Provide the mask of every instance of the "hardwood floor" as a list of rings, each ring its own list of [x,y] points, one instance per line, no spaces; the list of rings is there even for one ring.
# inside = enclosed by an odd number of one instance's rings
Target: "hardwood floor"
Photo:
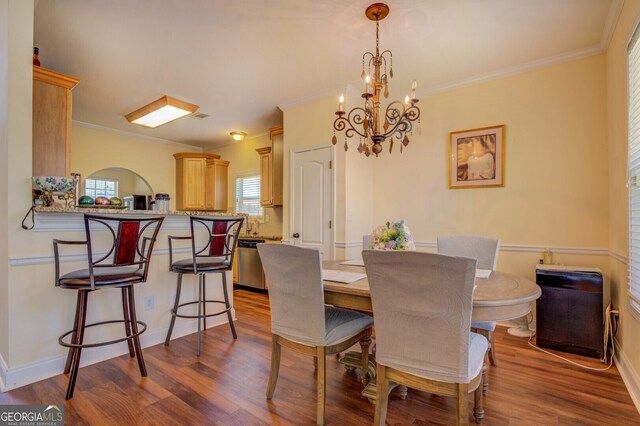
[[[74,399],[64,402],[67,377],[61,375],[0,395],[0,404],[64,404],[67,425],[97,424],[184,425],[214,424],[219,425],[315,425],[315,379],[312,359],[283,349],[279,378],[273,401],[267,402],[265,395],[269,375],[271,338],[268,301],[265,295],[236,290],[234,294],[237,313],[238,340],[234,342],[226,325],[208,330],[203,336],[201,357],[195,357],[196,334],[174,340],[169,347],[158,345],[144,350],[149,376],[141,379],[136,362],[127,355],[80,369]],[[489,368],[490,388],[485,396],[483,425],[640,425],[640,416],[636,410],[615,366],[605,372],[588,371],[570,365],[531,348],[526,340],[509,335],[499,326],[495,336],[499,366]],[[337,425],[370,425],[373,421],[373,406],[360,396],[362,386],[356,374],[347,374],[334,355],[327,358],[327,394],[326,423]],[[400,425],[449,425],[455,422],[455,405],[453,400],[412,390],[403,402],[395,392],[390,396],[387,423]],[[594,367],[602,367],[597,360],[576,356],[566,355]],[[470,401],[469,412],[471,425],[473,421]]]

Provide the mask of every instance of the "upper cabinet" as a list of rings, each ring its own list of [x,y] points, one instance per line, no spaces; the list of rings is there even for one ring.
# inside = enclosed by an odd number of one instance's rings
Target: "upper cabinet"
[[[260,148],[256,150],[260,156],[260,172],[261,184],[260,203],[262,207],[267,207],[282,206],[283,202],[283,127],[281,126],[270,129],[271,146]]]
[[[72,95],[71,90],[80,82],[78,78],[62,74],[42,67],[33,66],[33,100],[32,141],[32,176],[70,176],[70,168],[71,125],[72,115]]]
[[[173,154],[176,161],[176,210],[227,210],[227,173],[229,162],[220,159],[220,155],[205,153],[196,153],[185,152]]]

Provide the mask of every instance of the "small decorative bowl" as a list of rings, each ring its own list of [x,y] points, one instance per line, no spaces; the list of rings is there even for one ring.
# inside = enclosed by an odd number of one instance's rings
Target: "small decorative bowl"
[[[109,199],[106,197],[102,196],[98,196],[97,198],[96,196],[95,203],[97,205],[109,205],[110,203]]]
[[[34,176],[32,179],[32,183],[34,188],[47,193],[73,193],[77,184],[77,179],[70,177],[42,176]]]
[[[111,197],[109,200],[111,205],[116,206],[121,206],[123,203],[122,199],[118,197]]]

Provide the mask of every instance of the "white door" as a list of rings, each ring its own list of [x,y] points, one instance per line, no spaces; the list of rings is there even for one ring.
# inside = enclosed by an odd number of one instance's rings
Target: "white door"
[[[321,148],[292,153],[292,193],[291,201],[292,205],[291,224],[291,238],[292,244],[309,248],[316,248],[321,251],[323,259],[332,259],[332,217],[333,205],[331,161],[332,153],[331,146]]]

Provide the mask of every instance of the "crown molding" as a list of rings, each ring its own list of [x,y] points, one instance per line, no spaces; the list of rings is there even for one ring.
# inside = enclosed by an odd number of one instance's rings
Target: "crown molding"
[[[624,0],[614,0],[610,6],[609,11],[603,30],[601,37],[600,44],[601,48],[605,51],[608,50],[609,45],[615,31],[616,26],[624,5]]]
[[[110,133],[117,134],[123,136],[144,140],[146,141],[160,143],[177,147],[190,151],[199,150],[203,150],[202,147],[198,146],[181,143],[165,139],[144,135],[103,126],[76,120],[73,120],[72,123],[77,126]]]

